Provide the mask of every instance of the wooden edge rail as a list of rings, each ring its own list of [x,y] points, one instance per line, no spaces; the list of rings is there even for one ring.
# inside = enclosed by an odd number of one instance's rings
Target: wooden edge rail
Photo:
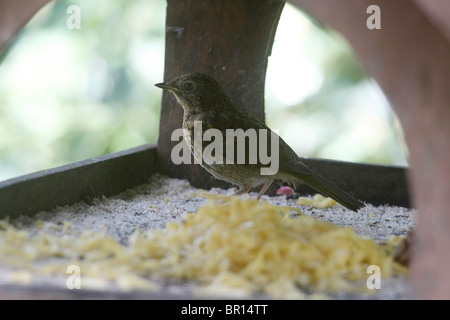
[[[41,211],[51,210],[58,206],[70,205],[82,201],[89,202],[96,197],[116,194],[126,189],[145,183],[155,170],[156,148],[154,144],[141,146],[102,156],[26,175],[0,182],[0,218],[13,217],[20,215],[31,215]]]
[[[0,182],[0,218],[11,217],[22,215],[32,215],[41,211],[51,210],[59,206],[69,205],[82,201],[89,203],[96,197],[111,196],[125,190],[147,182],[152,174],[156,171],[156,146],[150,144],[50,169],[41,171]],[[304,160],[308,165],[362,200],[376,205],[387,204],[409,207],[409,202],[406,175],[407,169],[403,167],[356,163],[330,160],[305,158]],[[304,193],[316,193],[306,185],[297,187],[297,191]]]

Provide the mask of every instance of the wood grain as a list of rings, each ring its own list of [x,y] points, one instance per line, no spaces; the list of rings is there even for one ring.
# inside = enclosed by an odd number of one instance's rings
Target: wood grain
[[[270,55],[276,28],[284,3],[270,0],[224,0],[210,1],[168,0],[166,26],[165,73],[163,80],[167,81],[183,73],[196,72],[206,73],[219,81],[226,92],[231,96],[233,100],[260,119],[264,120],[264,87],[268,56]],[[181,128],[183,111],[170,93],[164,92],[163,97],[158,144],[158,171],[173,177],[186,178],[196,187],[229,186],[225,183],[217,180],[197,164],[187,165],[174,165],[171,160],[171,150],[178,143],[170,140],[173,130]]]

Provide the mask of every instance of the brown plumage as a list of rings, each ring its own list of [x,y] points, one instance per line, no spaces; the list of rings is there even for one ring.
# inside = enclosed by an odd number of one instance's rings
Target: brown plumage
[[[235,104],[226,94],[216,80],[206,75],[198,73],[191,73],[179,76],[167,83],[160,83],[155,86],[168,90],[173,94],[184,109],[183,126],[185,130],[184,138],[194,155],[204,168],[217,178],[238,185],[241,189],[239,193],[247,192],[253,187],[264,184],[258,196],[259,199],[273,181],[280,180],[292,184],[300,182],[305,183],[327,196],[332,198],[351,210],[356,211],[365,205],[337,186],[328,181],[305,165],[292,149],[286,143],[261,121]],[[194,152],[194,121],[201,121],[203,134],[207,129],[215,128],[219,130],[225,138],[228,129],[241,129],[245,132],[249,129],[255,129],[257,133],[261,129],[266,129],[267,134],[266,138],[268,154],[271,154],[270,141],[272,134],[278,137],[278,156],[279,170],[274,175],[262,175],[260,169],[269,165],[258,160],[253,164],[249,161],[252,155],[249,142],[245,144],[245,160],[244,164],[238,164],[236,157],[239,151],[235,140],[233,164],[225,160],[226,154],[226,141],[224,137],[223,150],[215,150],[214,159],[223,158],[223,163],[211,163],[210,159],[199,159],[198,155],[202,155],[204,148],[212,142],[203,140],[202,150]]]

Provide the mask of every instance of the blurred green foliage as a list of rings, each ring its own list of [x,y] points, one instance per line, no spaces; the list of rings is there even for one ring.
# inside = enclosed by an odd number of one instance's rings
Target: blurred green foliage
[[[269,59],[269,65],[266,86],[266,121],[271,128],[280,128],[280,134],[294,149],[299,155],[357,162],[367,162],[384,164],[407,165],[407,151],[401,126],[388,101],[374,80],[367,75],[359,63],[350,46],[342,36],[334,31],[315,23],[298,10],[293,10],[288,4],[279,23],[272,55]]]
[[[156,141],[158,136],[161,90],[152,85],[163,80],[165,20],[165,0],[127,0],[105,1],[79,0],[75,3],[81,8],[81,29],[70,30],[65,24],[69,15],[66,11],[73,2],[60,0],[49,3],[28,24],[0,59],[0,180]],[[283,13],[269,65],[266,86],[266,116],[268,124],[275,129],[279,128],[281,136],[301,155],[360,161],[397,164],[406,164],[405,149],[399,124],[388,103],[374,82],[364,74],[345,41],[333,32],[316,26],[297,10],[288,5]]]
[[[76,1],[81,10],[81,29],[69,30],[65,24],[69,16],[65,11],[73,2],[61,0],[48,3],[28,24],[4,55],[0,67],[0,180],[14,176],[116,151],[150,142],[156,142],[158,132],[161,91],[152,85],[162,80],[164,60],[165,1]]]

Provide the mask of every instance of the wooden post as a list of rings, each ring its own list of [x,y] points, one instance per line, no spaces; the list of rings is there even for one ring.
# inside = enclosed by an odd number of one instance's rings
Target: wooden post
[[[196,72],[206,73],[219,81],[227,93],[240,105],[264,121],[264,89],[267,61],[270,54],[276,29],[284,2],[269,0],[168,0],[166,22],[165,82],[183,73]],[[197,164],[188,164],[174,165],[171,159],[171,150],[179,141],[171,142],[171,133],[182,126],[182,109],[170,93],[165,92],[163,96],[157,157],[158,171],[167,175],[180,178],[188,178],[191,183],[198,187],[226,186],[227,184],[216,179]]]
[[[437,12],[450,12],[450,4],[442,1],[378,0],[291,0],[296,4],[305,9],[319,19],[335,28],[348,39],[364,64],[392,102],[404,128],[409,149],[412,168],[410,178],[412,185],[413,203],[419,210],[419,223],[413,249],[412,278],[417,295],[421,298],[450,299],[450,212],[449,208],[450,184],[450,106],[449,76],[450,72],[450,26]],[[378,5],[381,11],[381,29],[370,30],[366,26],[366,22],[370,15],[365,12],[370,5]]]
[[[0,0],[0,55],[11,40],[40,8],[51,0],[37,0],[33,1],[23,0]]]

